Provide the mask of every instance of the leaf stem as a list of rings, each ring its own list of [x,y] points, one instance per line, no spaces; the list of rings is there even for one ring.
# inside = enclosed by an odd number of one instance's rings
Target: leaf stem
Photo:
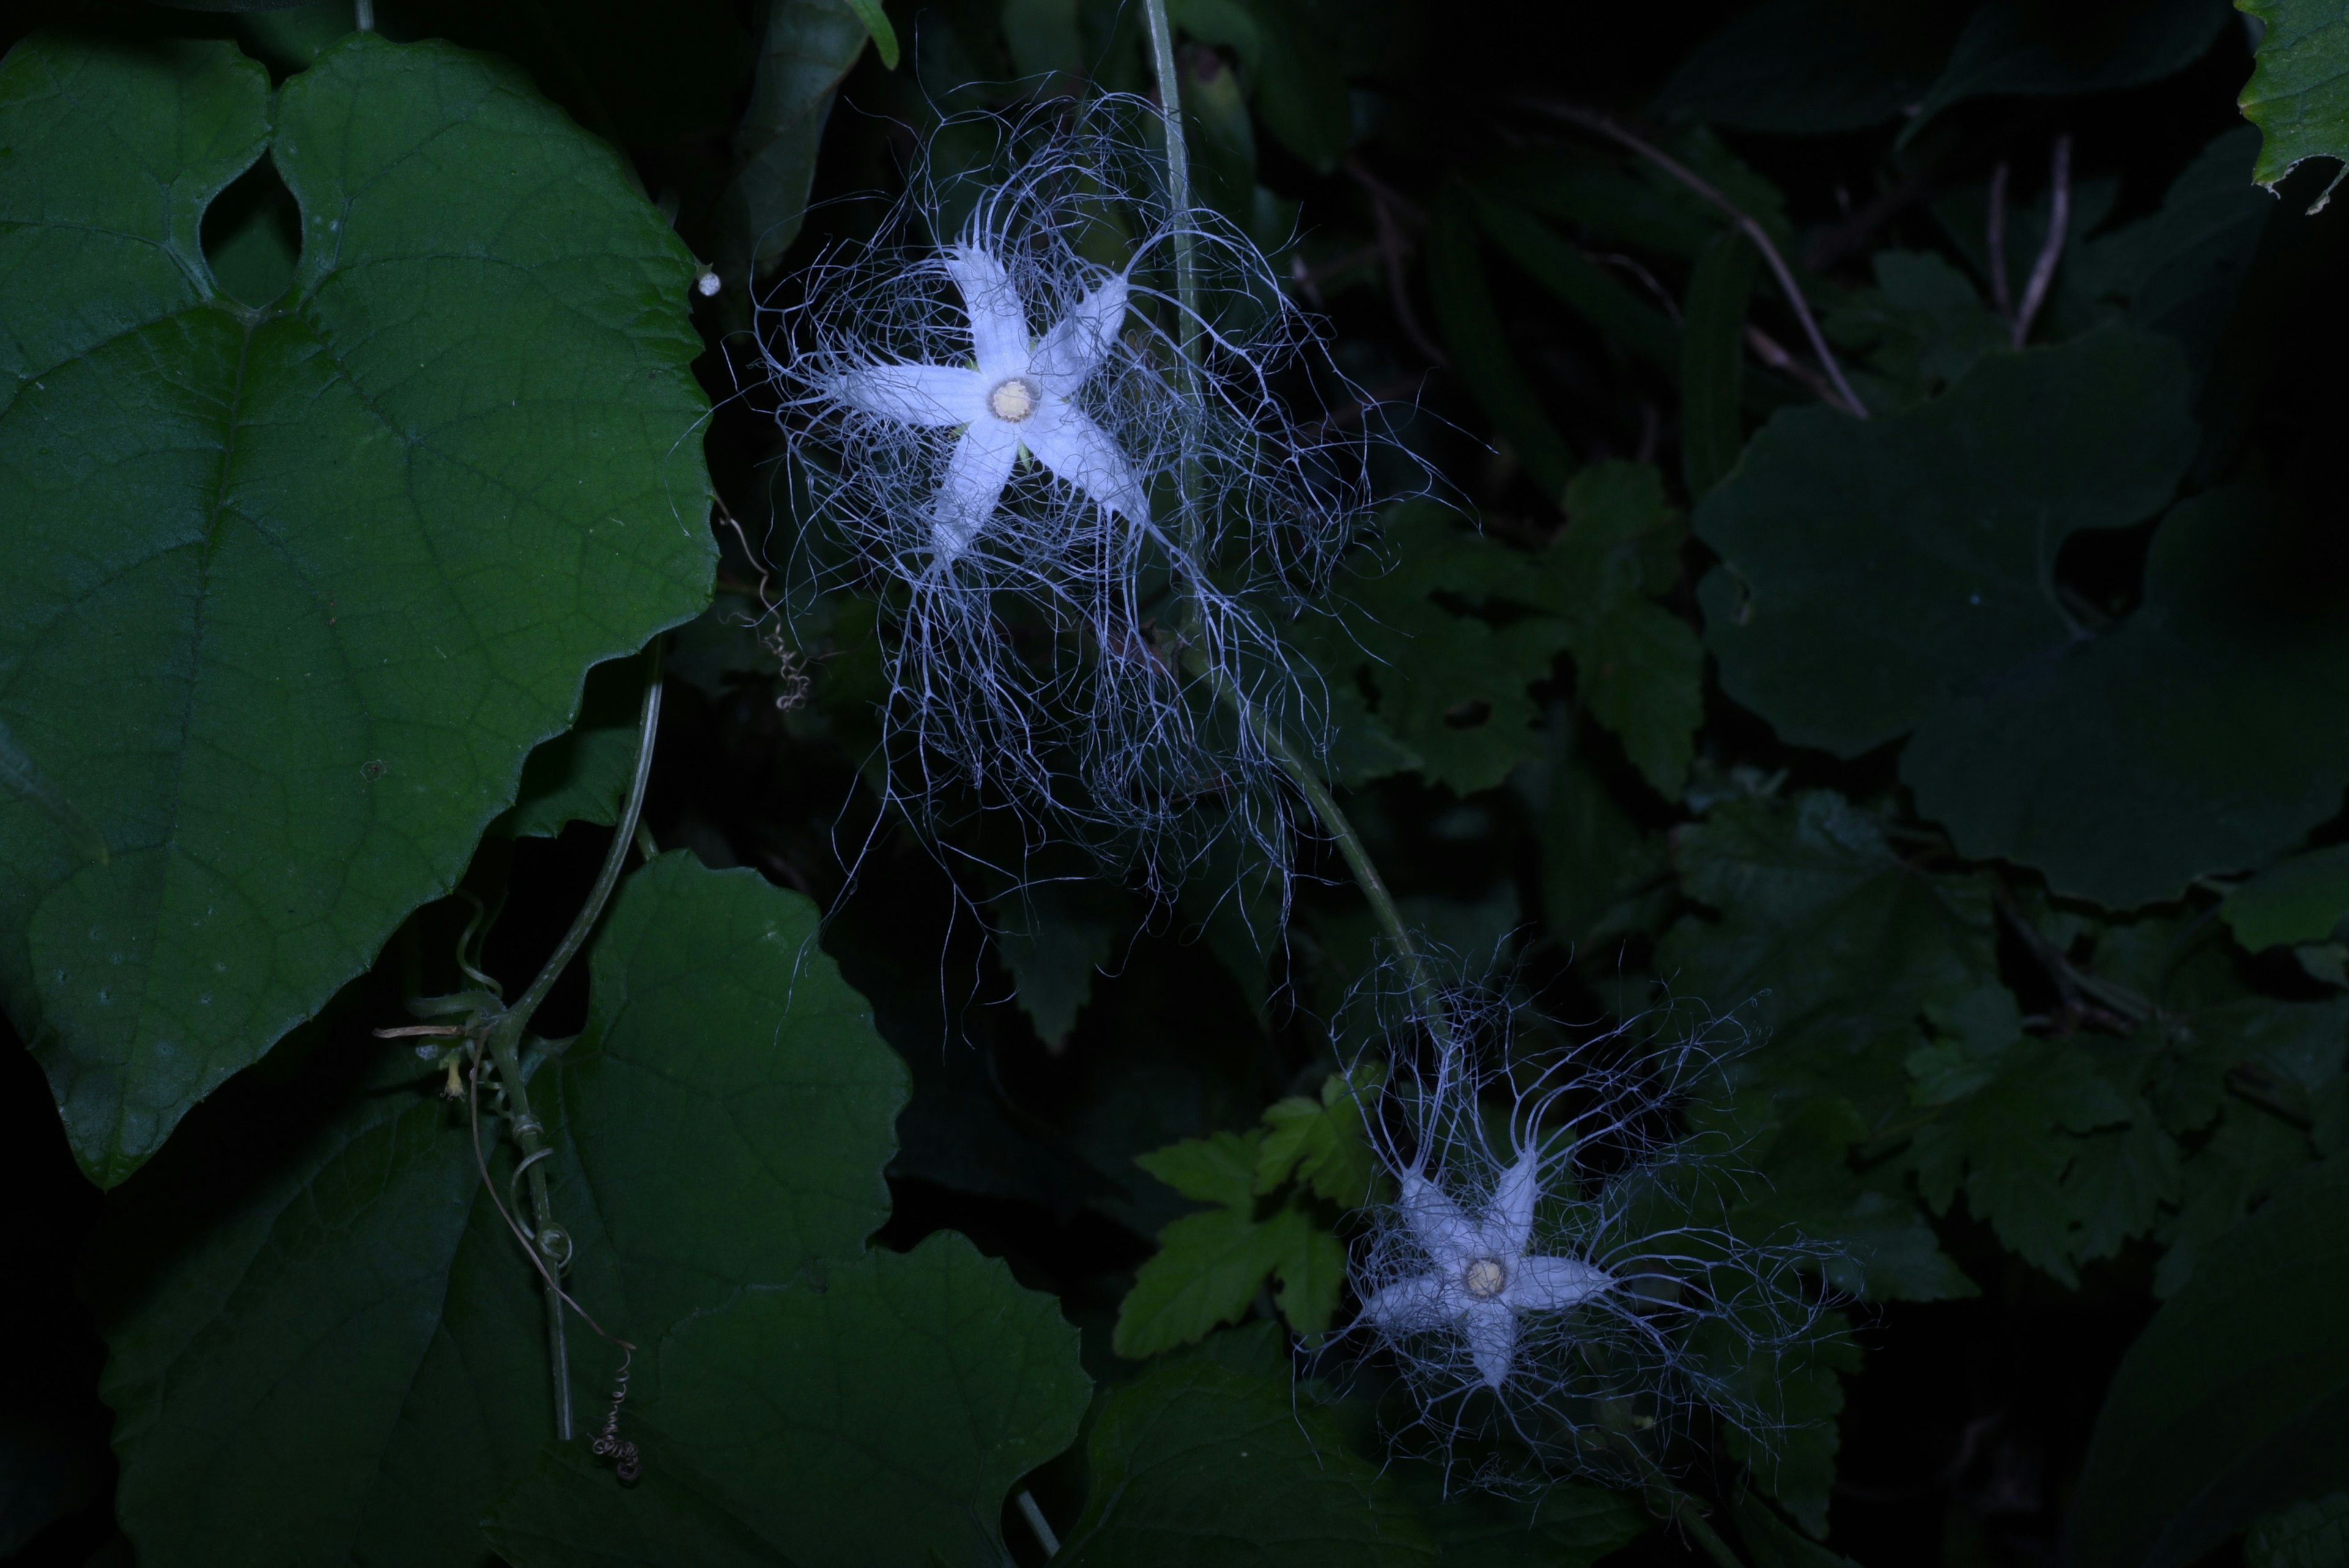
[[[633,775],[600,874],[564,936],[518,1002],[499,1015],[482,1045],[494,1067],[510,1111],[509,1127],[523,1154],[521,1171],[528,1182],[533,1222],[530,1238],[549,1286],[546,1297],[550,1361],[554,1387],[557,1438],[568,1441],[574,1434],[563,1295],[555,1281],[570,1260],[571,1238],[555,1222],[545,1167],[549,1148],[542,1123],[531,1109],[517,1047],[532,1018],[592,933],[619,878],[636,834],[650,770],[661,705],[661,648],[657,638],[647,652],[646,687],[640,710],[638,750]]]
[[[1849,386],[1787,263],[1763,226],[1714,185],[1609,116],[1570,103],[1541,98],[1516,99],[1522,108],[1574,124],[1614,141],[1648,160],[1722,211],[1753,242],[1767,262],[1845,410],[1857,418],[1868,418],[1868,409]]]
[[[1277,721],[1246,701],[1228,677],[1203,659],[1199,663],[1217,695],[1291,780],[1338,847],[1386,937],[1404,966],[1415,1006],[1435,1033],[1447,1033],[1440,992],[1362,839],[1309,758],[1284,734]],[[1200,358],[1201,324],[1194,243],[1185,215],[1192,206],[1189,165],[1182,122],[1181,89],[1166,0],[1143,0],[1162,115],[1180,323],[1179,339],[1185,365],[1195,370]],[[1182,537],[1191,573],[1204,573],[1202,531],[1194,511],[1195,463],[1188,441],[1181,478]],[[1184,613],[1183,641],[1189,648],[1200,645],[1195,597]]]

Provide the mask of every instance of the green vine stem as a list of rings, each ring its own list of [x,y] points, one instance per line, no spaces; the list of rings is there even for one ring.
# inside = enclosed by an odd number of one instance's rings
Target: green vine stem
[[[1364,842],[1315,766],[1270,717],[1247,703],[1226,679],[1215,680],[1216,696],[1252,733],[1296,787],[1336,845],[1403,967],[1414,1002],[1430,1026],[1440,1034],[1445,1030],[1440,990]],[[1179,336],[1186,364],[1197,365],[1201,331],[1195,247],[1183,216],[1191,207],[1189,160],[1182,124],[1182,99],[1173,34],[1165,0],[1144,0],[1143,6],[1162,116],[1169,205],[1175,217],[1173,237],[1177,300],[1181,315]],[[1185,544],[1196,565],[1203,533],[1191,509],[1196,488],[1186,459],[1181,495]],[[1185,612],[1185,643],[1195,645],[1198,636],[1195,605]]]
[[[509,1126],[523,1155],[520,1172],[527,1182],[533,1223],[530,1238],[547,1282],[546,1310],[558,1439],[568,1441],[574,1435],[564,1300],[557,1280],[570,1260],[571,1239],[555,1221],[544,1162],[553,1150],[545,1140],[544,1128],[531,1109],[518,1047],[532,1018],[593,932],[633,849],[654,752],[662,696],[661,646],[657,639],[647,655],[646,687],[640,710],[638,751],[629,787],[600,873],[568,931],[519,1001],[498,1015],[483,1040],[483,1051],[493,1066],[510,1112]]]

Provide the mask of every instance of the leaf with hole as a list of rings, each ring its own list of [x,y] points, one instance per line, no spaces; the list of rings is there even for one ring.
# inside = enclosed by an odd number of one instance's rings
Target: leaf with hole
[[[12,1016],[47,1069],[78,1157],[101,1183],[135,1171],[191,1107],[363,970],[408,911],[453,884],[487,821],[511,803],[530,747],[567,727],[588,665],[634,648],[706,603],[712,569],[698,428],[709,407],[688,368],[702,348],[686,316],[695,264],[656,211],[631,191],[617,155],[536,96],[513,70],[450,47],[353,36],[271,97],[265,73],[224,44],[179,43],[138,54],[36,35],[0,63],[0,247],[7,395],[0,431],[16,568],[0,641],[0,711],[23,750],[105,835],[111,854],[94,863],[34,810],[0,796],[0,979]],[[222,295],[197,241],[212,197],[265,156],[302,211],[302,253],[290,288],[266,310]]]

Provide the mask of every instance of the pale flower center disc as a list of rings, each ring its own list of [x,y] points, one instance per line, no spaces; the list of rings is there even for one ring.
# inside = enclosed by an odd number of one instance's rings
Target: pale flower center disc
[[[1026,420],[1033,414],[1039,399],[1035,388],[1022,377],[1013,377],[999,384],[988,394],[988,402],[990,412],[1002,421],[1016,423]]]
[[[1490,1258],[1479,1258],[1469,1263],[1463,1272],[1463,1286],[1471,1297],[1477,1300],[1490,1300],[1501,1293],[1506,1283],[1506,1273],[1500,1260]]]

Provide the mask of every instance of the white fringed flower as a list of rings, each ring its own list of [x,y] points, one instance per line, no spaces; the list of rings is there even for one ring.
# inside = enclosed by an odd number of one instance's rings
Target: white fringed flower
[[[1026,453],[1105,510],[1138,525],[1149,521],[1147,499],[1128,459],[1072,397],[1102,364],[1128,309],[1126,277],[1112,274],[1089,292],[1040,339],[1030,339],[1025,308],[1001,259],[975,242],[954,248],[945,261],[967,312],[974,366],[906,364],[878,365],[841,371],[832,384],[836,397],[854,409],[912,426],[962,428],[941,479],[934,508],[931,535],[941,563],[954,562],[995,513],[1017,457]]]
[[[1299,420],[1289,400],[1360,402],[1253,243],[1211,212],[1168,210],[1158,191],[1155,109],[1112,97],[1013,120],[964,119],[938,133],[956,168],[921,167],[873,239],[836,242],[776,294],[760,318],[767,368],[781,402],[797,604],[844,588],[879,600],[886,789],[923,818],[974,804],[1018,811],[1026,844],[1071,836],[1107,857],[1137,860],[1162,889],[1217,841],[1236,834],[1286,866],[1292,802],[1264,738],[1277,728],[1309,756],[1323,745],[1319,686],[1269,628],[1310,603],[1367,514],[1377,418]],[[1199,257],[1192,303],[1179,298],[1171,264],[1178,238]],[[971,145],[990,136],[999,153],[972,170]]]
[[[1700,1410],[1765,1449],[1783,1422],[1775,1397],[1778,1367],[1818,1336],[1826,1301],[1816,1274],[1834,1254],[1795,1236],[1759,1242],[1732,1228],[1731,1143],[1691,1117],[1724,1087],[1720,1067],[1744,1037],[1735,1026],[1674,1007],[1573,1047],[1533,1048],[1520,1006],[1475,987],[1447,994],[1439,1017],[1406,1013],[1381,1032],[1391,1062],[1381,1094],[1364,1105],[1367,1129],[1396,1196],[1370,1209],[1350,1281],[1361,1306],[1350,1335],[1378,1351],[1365,1365],[1394,1373],[1389,1429],[1402,1445],[1427,1449],[1466,1483],[1512,1490],[1570,1472],[1634,1482],[1671,1466],[1673,1436]]]
[[[1502,1175],[1489,1205],[1473,1221],[1452,1198],[1421,1174],[1402,1171],[1397,1209],[1433,1267],[1381,1287],[1364,1307],[1365,1315],[1384,1334],[1402,1335],[1456,1329],[1486,1386],[1498,1389],[1507,1377],[1515,1359],[1519,1315],[1568,1309],[1619,1283],[1605,1270],[1579,1259],[1530,1253],[1540,1162],[1537,1150],[1528,1150]]]

